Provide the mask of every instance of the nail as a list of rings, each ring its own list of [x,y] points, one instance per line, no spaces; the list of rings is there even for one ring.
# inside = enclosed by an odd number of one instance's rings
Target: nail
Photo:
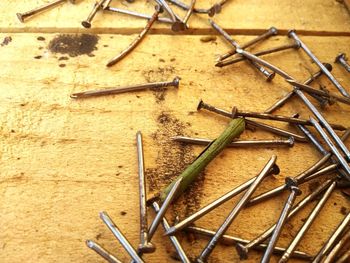
[[[338,54],[337,58],[336,56],[335,62],[341,64],[349,73],[350,71],[350,66],[347,62],[346,55],[343,53],[339,53],[341,54]]]
[[[326,263],[330,263],[335,262],[335,259],[336,258],[338,254],[345,245],[349,244],[350,240],[350,231],[348,230],[344,235],[328,254],[323,262]],[[336,261],[336,262],[340,262],[338,261]]]
[[[271,113],[277,109],[281,107],[291,98],[295,95],[294,89],[293,91],[292,91],[288,93],[283,97],[276,102],[270,107],[266,110],[265,109],[264,113]],[[312,75],[312,76],[305,81],[303,83],[307,85],[310,84],[324,73],[320,70]],[[324,63],[325,67],[327,67],[327,69],[331,71],[332,70],[332,66],[330,64],[326,63]],[[321,103],[323,103],[323,101],[318,101]],[[318,98],[315,99],[319,100]]]
[[[178,231],[185,228],[186,227],[197,220],[213,210],[218,207],[222,204],[236,196],[244,191],[249,188],[252,184],[257,178],[257,176],[256,176],[243,183],[212,202],[202,208],[182,221],[179,222],[166,231],[165,235],[173,235]],[[270,170],[269,171],[267,175],[276,175],[280,172],[279,168],[277,164],[274,164]]]
[[[156,6],[156,10],[154,14],[152,16],[147,23],[145,27],[142,31],[137,37],[137,38],[132,41],[129,46],[118,55],[110,60],[107,64],[107,67],[113,66],[114,65],[121,60],[126,56],[141,42],[148,32],[153,24],[158,18],[159,13],[163,12],[163,10],[160,6]],[[159,1],[161,0],[157,0]]]
[[[113,255],[98,244],[93,241],[89,240],[86,240],[86,243],[87,247],[88,247],[94,251],[107,261],[110,263],[121,263],[121,261],[119,260]]]
[[[30,17],[36,14],[51,8],[64,2],[66,2],[66,0],[55,0],[57,1],[50,2],[42,6],[36,8],[32,10],[28,11],[24,13],[16,13],[17,17],[18,18],[20,22],[24,23],[25,20]],[[75,0],[69,0],[73,5],[75,2]]]
[[[146,190],[146,183],[144,171],[144,159],[143,154],[142,135],[139,130],[136,134],[137,151],[138,161],[139,188],[140,216],[140,243],[138,247],[138,252],[142,254],[143,253],[151,253],[155,251],[155,246],[150,242],[148,242],[149,238],[148,237],[148,225],[147,221]]]
[[[103,10],[105,10],[109,8],[110,6],[110,2],[111,4],[112,0],[106,0],[102,6]]]
[[[168,14],[170,17],[170,18],[173,22],[173,23],[177,21],[176,15],[174,13],[170,7],[167,3],[166,1],[162,0],[156,0],[157,4],[161,7],[162,7],[162,11],[164,9]]]
[[[165,199],[160,209],[152,223],[150,227],[148,232],[149,234],[149,241],[150,241],[154,234],[157,228],[165,214],[169,206],[172,202],[176,196],[180,187],[181,183],[183,179],[181,176],[174,184],[171,190]]]
[[[334,232],[326,242],[318,253],[313,260],[312,263],[316,263],[321,262],[322,259],[330,252],[333,247],[337,242],[349,224],[350,222],[350,211],[344,218],[340,224],[336,229]]]
[[[222,9],[222,6],[229,0],[223,0],[221,1],[217,3],[216,3],[208,9],[208,14],[211,18],[212,17],[216,14],[220,13]]]
[[[337,261],[337,263],[348,263],[350,259],[350,249],[349,251],[345,251],[339,258]]]
[[[257,177],[244,194],[242,198],[238,202],[226,219],[201,253],[197,259],[197,262],[206,262],[209,256],[223,235],[232,223],[235,218],[239,213],[245,205],[251,196],[255,191],[264,178],[268,175],[268,173],[276,162],[277,157],[274,154],[269,161],[265,166]]]
[[[222,236],[221,242],[227,245],[234,245],[237,243],[245,244],[249,243],[249,240],[241,239],[241,238],[228,235],[226,235],[226,234]],[[214,236],[215,232],[210,230],[205,229],[203,228],[190,226],[185,229],[186,232],[195,233],[195,234],[199,234],[210,237]],[[311,260],[312,256],[304,252],[298,251],[294,251],[292,255],[292,257],[298,258],[300,259]],[[286,249],[281,247],[276,246],[273,251],[273,253],[277,255],[282,255]],[[267,244],[259,244],[253,249],[261,251],[265,251],[267,247]]]
[[[350,98],[345,97],[335,94],[321,90],[315,89],[308,85],[302,84],[295,81],[296,80],[287,79],[286,81],[293,86],[297,87],[306,92],[309,94],[314,94],[322,96],[328,98],[328,99],[332,99],[342,103],[350,105]]]
[[[350,160],[350,153],[347,148],[336,133],[334,131],[331,126],[317,109],[301,91],[296,88],[294,88],[295,92],[309,109],[316,117],[322,125],[327,131],[335,141],[337,144],[345,154],[348,160],[349,158]]]
[[[135,262],[139,263],[144,262],[138,255],[134,248],[132,247],[130,243],[126,238],[121,232],[116,225],[109,216],[106,212],[100,212],[100,217],[113,234],[118,240],[127,252]]]
[[[183,20],[178,21],[174,22],[172,26],[172,30],[175,32],[182,31],[188,29],[188,27],[187,23],[189,19],[193,12],[195,3],[196,3],[196,0],[191,0],[191,3],[187,12]]]
[[[82,26],[86,28],[91,28],[91,23],[97,12],[98,11],[102,9],[103,9],[103,4],[107,1],[105,0],[100,0],[100,1],[95,3],[93,8],[89,15],[88,16],[86,20],[82,21]]]
[[[82,92],[76,93],[71,94],[70,98],[77,99],[91,97],[106,95],[110,95],[123,93],[137,91],[149,89],[160,89],[171,86],[178,88],[180,79],[179,77],[174,77],[173,81],[165,82],[160,82],[141,84],[132,86],[128,86],[119,88],[113,88],[101,90],[89,91]]]
[[[116,12],[117,13],[125,14],[141,18],[147,19],[151,19],[152,17],[151,15],[143,14],[138,12],[112,7],[106,6],[108,7],[104,8],[104,11]],[[173,21],[168,18],[161,17],[157,17],[157,21],[167,23],[173,23]]]
[[[219,33],[237,50],[237,49],[241,49],[240,45],[233,39],[231,38],[229,34],[225,31],[217,24],[213,21],[214,20],[209,19],[209,22],[214,29]],[[272,73],[271,73],[265,69],[260,65],[256,61],[248,60],[249,63],[259,70],[259,72],[263,73],[263,75],[267,78],[266,81],[270,81],[274,78],[275,74],[274,72]]]
[[[256,43],[269,38],[270,37],[278,34],[278,30],[274,27],[271,27],[264,33],[260,35],[249,41],[241,46],[242,49],[244,49]],[[219,57],[219,61],[221,61],[235,54],[236,54],[236,50],[234,49]]]
[[[298,232],[284,253],[279,261],[279,263],[283,263],[288,261],[291,255],[295,249],[296,247],[300,242],[302,238],[306,233],[310,227],[313,222],[316,218],[321,210],[324,206],[326,202],[329,198],[331,194],[334,190],[336,186],[336,184],[335,180],[330,180],[333,181],[317,204],[307,218],[303,225]]]
[[[245,119],[248,127],[257,127],[275,134],[280,135],[286,137],[294,137],[294,140],[304,142],[308,140],[303,136],[275,127],[264,123],[256,122],[258,121],[253,121],[249,119]],[[206,103],[202,100],[200,100],[198,106],[197,105],[197,110],[204,109],[218,114],[229,118],[233,118],[233,117],[232,113],[223,110],[210,105]]]
[[[252,147],[261,146],[285,146],[292,147],[294,144],[294,137],[291,137],[287,139],[283,139],[261,140],[235,140],[231,142],[228,146],[229,147],[237,147],[254,146]],[[193,138],[182,136],[173,136],[175,137],[171,137],[171,139],[178,142],[194,144],[199,145],[207,145],[213,141],[209,139],[197,138]]]
[[[170,240],[172,243],[179,257],[183,263],[189,263],[191,262],[188,258],[185,252],[177,238],[174,236],[169,236]],[[169,231],[167,230],[171,227],[170,226],[168,222],[164,216],[162,224],[165,231]],[[156,213],[158,213],[160,209],[159,206],[160,205],[156,202],[153,202],[152,204],[154,209]]]
[[[318,132],[321,136],[325,142],[330,148],[332,152],[339,161],[340,164],[346,172],[349,177],[348,178],[350,181],[350,168],[347,162],[330,139],[317,121],[311,117],[310,120],[313,125]]]
[[[181,8],[186,11],[190,9],[190,8],[191,7],[186,4],[178,0],[169,0],[167,1]],[[208,13],[208,9],[202,9],[194,8],[193,11],[195,13],[199,13],[206,14]]]
[[[295,201],[297,196],[301,195],[301,190],[298,188],[297,183],[293,178],[287,177],[286,179],[286,183],[291,192],[285,204],[277,223],[271,238],[268,244],[268,246],[262,258],[261,263],[268,263],[270,260],[272,253],[274,247],[278,240],[284,225],[288,219],[288,215]]]
[[[304,51],[319,67],[329,79],[335,86],[343,96],[348,97],[350,97],[349,93],[345,90],[342,86],[331,73],[318,59],[311,51],[300,39],[297,35],[295,30],[291,30],[287,33],[289,37],[294,39],[296,42],[300,44],[300,46]]]
[[[248,253],[250,249],[255,247],[259,244],[266,240],[267,238],[271,236],[274,231],[276,227],[276,224],[274,224],[257,237],[250,241],[248,244],[244,245],[237,246],[236,249],[237,249],[241,259],[247,259],[248,257]],[[328,181],[323,183],[312,192],[308,195],[303,198],[299,203],[295,205],[288,215],[288,220],[294,216],[295,215],[310,202],[312,201],[330,185],[330,181],[329,183]]]
[[[294,44],[289,44],[276,47],[262,51],[261,51],[255,53],[252,54],[256,56],[261,56],[274,53],[285,50],[292,49],[298,49],[300,46],[298,44],[292,43]],[[242,56],[239,57],[224,61],[222,60],[216,63],[215,66],[218,67],[222,67],[236,63],[242,61],[246,60],[247,58],[246,58]],[[235,53],[237,53],[236,51],[235,49]]]

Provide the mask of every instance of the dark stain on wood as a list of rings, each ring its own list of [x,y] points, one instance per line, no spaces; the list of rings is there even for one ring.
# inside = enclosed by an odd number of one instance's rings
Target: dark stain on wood
[[[99,38],[97,35],[89,34],[62,34],[58,35],[50,41],[48,48],[52,53],[56,53],[65,54],[69,55],[70,57],[74,57],[82,55],[91,55],[93,51],[97,50],[96,46],[98,42]]]

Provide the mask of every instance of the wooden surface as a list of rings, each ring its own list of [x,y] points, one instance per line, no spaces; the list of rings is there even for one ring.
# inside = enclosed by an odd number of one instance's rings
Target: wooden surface
[[[228,110],[234,105],[243,110],[262,111],[291,89],[278,75],[271,83],[267,83],[257,72],[244,63],[221,69],[214,67],[214,57],[227,51],[229,46],[218,37],[216,41],[205,43],[201,41],[203,34],[209,33],[205,15],[189,21],[199,35],[168,35],[169,29],[161,25],[156,27],[166,29],[153,32],[133,53],[115,66],[107,69],[105,63],[129,44],[136,35],[113,34],[138,32],[145,22],[111,15],[97,16],[90,31],[81,28],[80,23],[88,14],[93,1],[83,1],[75,7],[69,4],[36,17],[22,25],[16,20],[15,12],[28,10],[42,1],[30,0],[20,5],[18,0],[0,4],[8,11],[0,15],[1,40],[11,36],[12,41],[0,47],[2,85],[0,89],[1,150],[0,177],[0,262],[104,262],[84,245],[86,239],[95,239],[124,262],[130,259],[98,217],[98,211],[107,211],[136,248],[139,237],[138,187],[135,136],[137,130],[141,130],[144,136],[145,163],[147,170],[148,195],[154,194],[182,171],[202,150],[200,146],[182,146],[170,141],[172,135],[185,135],[214,138],[225,128],[228,120],[206,112],[195,112],[199,99]],[[273,25],[284,30],[295,28],[304,31],[303,40],[322,61],[333,63],[335,57],[340,51],[350,54],[350,21],[346,9],[336,1],[327,1],[321,5],[318,1],[275,1],[269,4],[256,1],[232,0],[215,19],[232,32],[241,32],[234,38],[241,44],[254,36],[247,36]],[[309,144],[297,144],[292,148],[255,148],[227,149],[209,165],[203,176],[190,191],[181,198],[167,215],[171,223],[176,213],[183,218],[258,173],[273,154],[277,154],[281,175],[263,181],[258,193],[283,183],[285,177],[297,175],[322,156]],[[298,248],[314,255],[344,216],[341,212],[349,211],[349,200],[336,190]],[[244,238],[253,238],[277,219],[288,193],[277,198],[244,210],[230,227],[228,233]],[[74,92],[99,88],[173,79],[177,75],[181,77],[180,87],[162,92],[147,91],[78,101],[70,99],[69,95]],[[87,54],[73,56],[52,52],[54,39],[67,32],[95,32],[99,40]],[[318,69],[302,51],[288,51],[265,57],[301,81]],[[174,252],[169,241],[158,231],[154,239],[158,251],[144,257],[147,262],[171,262]],[[236,198],[199,220],[196,225],[216,230],[233,207]],[[349,106],[335,104],[323,111],[328,120],[350,126]],[[311,209],[311,204],[290,222],[278,243],[286,247]],[[206,244],[208,239],[178,235],[190,258],[197,256]],[[210,257],[210,262],[239,262],[235,248],[219,246]],[[277,113],[287,115],[300,111],[301,117],[308,118],[311,113],[295,98]],[[333,64],[335,77],[349,90],[350,75],[338,65]],[[290,42],[286,36],[279,36],[256,46],[254,51]],[[246,131],[241,138],[274,138],[269,133]],[[322,77],[313,86],[325,85],[332,91],[337,92],[326,78]],[[248,262],[256,262],[262,254],[251,252]],[[303,195],[309,193],[309,185],[302,185]],[[276,127],[294,128],[277,122]],[[143,3],[134,3],[137,8],[143,9]],[[154,214],[150,211],[150,221]]]

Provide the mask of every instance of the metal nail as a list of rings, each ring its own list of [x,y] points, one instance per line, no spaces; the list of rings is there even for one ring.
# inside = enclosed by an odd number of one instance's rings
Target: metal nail
[[[156,1],[158,4],[160,6],[167,12],[170,17],[170,18],[173,22],[173,23],[177,21],[176,15],[174,13],[170,7],[165,0],[156,0]]]
[[[173,235],[178,231],[185,228],[186,227],[197,220],[213,210],[218,207],[222,204],[236,196],[244,191],[249,188],[252,184],[257,178],[257,176],[256,176],[241,184],[212,202],[202,208],[193,214],[181,221],[176,224],[166,231],[165,235]],[[279,167],[275,163],[269,171],[267,175],[276,175],[280,173]]]
[[[254,53],[252,54],[256,56],[261,56],[274,53],[285,50],[292,49],[298,49],[300,46],[298,44],[292,43],[294,44],[289,44],[276,47]],[[215,66],[218,67],[222,67],[236,63],[242,61],[246,60],[247,58],[243,56],[241,56],[239,57],[224,61],[222,60],[216,63]],[[235,49],[235,53],[237,53],[236,51]]]
[[[183,263],[189,263],[191,262],[188,258],[185,252],[177,238],[174,236],[169,236],[170,240],[172,243],[179,257]],[[165,231],[167,231],[170,227],[169,223],[168,222],[164,216],[162,220],[163,221],[162,224]],[[152,205],[156,213],[158,213],[160,208],[159,209],[159,205],[157,202],[153,202]]]
[[[294,80],[287,79],[286,81],[293,86],[297,87],[302,90],[308,93],[309,94],[314,94],[322,96],[328,99],[332,99],[342,103],[350,105],[350,98],[345,97],[335,94],[321,90],[315,89],[308,85],[303,84],[299,83]]]
[[[188,27],[187,23],[189,19],[193,12],[194,6],[196,2],[196,0],[191,0],[191,3],[187,12],[183,20],[178,21],[174,22],[172,26],[172,30],[175,32],[182,31],[188,29]]]
[[[251,196],[255,191],[264,178],[268,175],[268,173],[276,162],[277,157],[274,154],[257,177],[244,194],[242,198],[238,202],[218,230],[201,253],[197,259],[197,262],[206,262],[209,256],[223,235],[232,223],[233,221],[245,205]]]
[[[86,91],[84,92],[75,93],[71,94],[70,98],[77,99],[91,97],[106,95],[110,95],[123,93],[137,91],[148,89],[160,89],[171,86],[178,88],[180,79],[179,77],[174,77],[173,81],[165,82],[160,82],[141,84],[132,86],[128,86],[119,88],[113,88],[101,90]]]
[[[86,20],[82,21],[82,26],[86,28],[91,28],[91,23],[97,12],[98,11],[103,9],[103,4],[107,1],[105,0],[100,0],[100,1],[95,3],[93,8],[89,15],[88,16]]]
[[[174,184],[171,190],[165,199],[160,209],[152,223],[150,227],[148,232],[149,234],[149,241],[150,241],[154,234],[157,228],[165,214],[169,206],[172,202],[176,196],[177,193],[180,188],[181,183],[183,179],[181,176]]]
[[[337,255],[345,245],[349,244],[350,240],[350,230],[348,230],[344,235],[328,254],[323,262],[326,263],[330,263],[335,262],[335,259]],[[339,262],[338,260],[337,262]]]
[[[340,164],[349,176],[348,178],[350,178],[350,168],[347,162],[330,139],[322,128],[321,126],[314,118],[310,117],[310,121],[321,136],[325,142],[330,148],[332,152],[336,157],[339,161]]]
[[[257,127],[275,134],[280,135],[286,137],[293,137],[297,141],[306,142],[307,140],[305,137],[273,126],[263,123],[251,120],[252,119],[245,119],[246,121],[246,125],[249,127]],[[207,110],[218,114],[229,118],[233,118],[233,114],[229,112],[215,107],[206,103],[202,100],[200,100],[199,105],[198,103],[197,110],[203,109],[202,108]]]
[[[110,263],[123,263],[119,260],[113,255],[101,246],[93,241],[91,240],[86,240],[86,243],[87,247],[88,247],[94,251],[107,261]]]
[[[220,2],[216,3],[208,9],[208,14],[211,18],[212,17],[216,14],[220,13],[222,9],[222,6],[229,0],[221,0]]]
[[[251,241],[247,240],[238,237],[227,235],[226,234],[222,236],[221,242],[227,245],[236,245],[236,243],[247,244]],[[187,232],[204,235],[204,236],[213,237],[215,233],[214,231],[208,230],[203,228],[191,226],[190,226],[185,229],[186,233]],[[292,255],[292,257],[293,257],[306,260],[311,260],[312,256],[304,252],[298,251],[294,251]],[[276,246],[273,251],[273,253],[277,255],[281,255],[285,252],[285,248]],[[267,244],[261,243],[263,244],[259,244],[253,249],[261,251],[265,251],[267,247]]]
[[[169,0],[167,1],[181,8],[186,11],[190,9],[190,8],[191,7],[186,4],[178,0]],[[195,13],[207,14],[208,13],[208,9],[204,9],[194,8],[193,11]]]
[[[350,153],[346,146],[345,145],[334,131],[331,126],[317,109],[303,93],[303,92],[296,88],[294,88],[295,92],[304,103],[309,109],[316,117],[322,125],[327,131],[335,141],[337,144],[346,155],[347,159],[350,159]]]
[[[341,64],[349,73],[350,71],[350,66],[347,62],[346,55],[343,53],[339,53],[341,54],[338,54],[337,58],[336,56],[335,62]]]
[[[326,202],[329,198],[331,194],[334,190],[336,186],[336,184],[335,180],[331,180],[333,181],[317,204],[307,218],[303,225],[298,232],[284,253],[279,261],[279,263],[283,263],[288,261],[292,253],[300,242],[303,236],[304,236],[319,213],[324,206]]]
[[[126,238],[121,232],[116,225],[109,216],[106,212],[100,212],[100,217],[113,234],[118,240],[127,252],[132,258],[135,262],[140,263],[144,262],[139,256],[135,250],[131,245],[130,243]]]
[[[50,2],[42,6],[36,8],[32,10],[28,11],[24,13],[16,13],[17,17],[18,18],[20,22],[24,23],[25,20],[30,17],[36,14],[41,12],[58,5],[62,3],[68,1],[66,0],[55,0],[57,1]],[[75,4],[75,0],[68,0],[73,4]]]
[[[295,201],[297,196],[301,195],[301,190],[298,188],[297,183],[294,178],[287,177],[286,179],[286,183],[291,192],[283,208],[280,216],[278,220],[275,228],[271,238],[268,244],[268,246],[262,258],[261,263],[268,263],[270,260],[274,247],[278,240],[284,225],[288,219],[288,215]]]
[[[329,79],[335,86],[343,96],[348,97],[350,97],[349,93],[345,90],[342,86],[331,73],[318,59],[311,51],[300,39],[297,35],[295,30],[291,30],[288,32],[288,36],[292,38],[298,43],[300,44],[300,46],[304,51],[319,67]]]
[[[104,11],[116,12],[117,13],[125,14],[141,18],[147,19],[151,19],[153,17],[150,15],[144,14],[137,12],[129,10],[122,9],[108,6],[105,9],[104,7]],[[173,21],[168,18],[162,17],[157,17],[157,21],[167,23],[173,23]]]
[[[241,46],[242,49],[244,49],[253,45],[256,43],[269,38],[270,37],[278,34],[278,30],[274,27],[271,27],[264,33],[256,37],[242,45]],[[224,54],[219,57],[219,61],[221,61],[237,53],[235,49],[232,50]]]
[[[114,65],[121,60],[131,52],[143,39],[152,26],[154,22],[158,19],[158,15],[164,10],[159,6],[156,6],[156,10],[152,16],[147,23],[145,27],[139,35],[130,43],[128,47],[115,57],[113,58],[108,62],[106,66],[109,67],[113,66]],[[158,0],[156,1],[161,1],[159,0]]]
[[[142,254],[143,253],[151,253],[155,251],[155,247],[152,243],[147,240],[149,240],[148,235],[147,210],[146,201],[146,183],[144,171],[144,159],[143,154],[142,135],[139,130],[136,134],[137,153],[138,159],[138,165],[139,187],[139,191],[140,213],[140,243],[138,247],[138,252]]]
[[[274,224],[266,230],[261,234],[255,238],[251,240],[248,244],[244,245],[237,246],[236,249],[237,249],[241,259],[247,259],[248,257],[248,253],[250,249],[255,247],[259,244],[266,240],[267,238],[271,236],[274,231],[276,224]],[[323,183],[312,192],[295,205],[288,215],[287,221],[295,215],[310,202],[312,201],[330,185],[330,181],[329,183],[328,181]]]
[[[294,144],[294,137],[291,137],[287,139],[283,139],[261,140],[235,140],[231,142],[228,146],[229,147],[239,147],[254,146],[252,147],[261,146],[285,146],[292,147]],[[171,139],[178,142],[195,144],[198,145],[207,145],[213,141],[209,139],[199,138],[192,138],[184,136],[173,136],[175,137],[171,137]]]
[[[217,24],[213,21],[214,20],[209,19],[209,22],[214,29],[218,32],[237,50],[237,49],[241,49],[240,45],[233,39],[231,38],[229,34],[225,31]],[[258,63],[255,61],[249,60],[248,58],[248,62],[253,66],[259,70],[266,78],[266,81],[270,81],[275,77],[275,73],[273,72],[271,73],[268,71]]]
[[[281,107],[291,98],[295,95],[295,93],[293,89],[292,91],[288,93],[276,102],[270,107],[266,110],[265,109],[264,113],[271,113],[277,109]],[[320,70],[319,71],[315,73],[309,78],[305,81],[304,80],[304,84],[308,85],[310,84],[324,73]],[[331,64],[325,63],[324,64],[326,68],[331,71],[332,69],[332,68]],[[324,103],[324,100],[320,101],[318,97],[314,97],[319,101],[320,104]]]
[[[345,229],[346,229],[350,222],[350,211],[344,218],[334,232],[326,242],[318,253],[314,258],[312,262],[312,263],[316,263],[321,262],[322,259],[328,254],[339,239],[343,233]]]

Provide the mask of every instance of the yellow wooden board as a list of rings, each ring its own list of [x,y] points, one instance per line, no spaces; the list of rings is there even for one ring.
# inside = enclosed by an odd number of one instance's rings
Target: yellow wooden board
[[[206,112],[195,112],[200,98],[213,105],[229,110],[233,105],[246,110],[263,111],[292,88],[278,75],[271,83],[265,82],[261,75],[244,62],[222,69],[213,67],[216,56],[228,50],[229,46],[219,38],[215,41],[203,43],[200,36],[151,35],[130,55],[112,68],[105,68],[106,62],[129,44],[136,36],[100,34],[94,46],[95,36],[89,36],[90,52],[72,57],[68,54],[54,53],[50,50],[57,46],[55,40],[67,37],[62,35],[38,33],[22,34],[1,34],[0,40],[10,36],[12,41],[1,47],[1,72],[2,84],[0,88],[1,151],[0,176],[0,248],[1,262],[103,262],[100,258],[84,245],[86,239],[95,239],[124,262],[130,259],[98,217],[98,212],[107,211],[136,248],[139,239],[138,185],[135,134],[140,129],[144,136],[145,162],[149,195],[154,194],[182,171],[200,152],[202,147],[184,146],[171,142],[170,136],[181,135],[214,138],[224,129],[228,120]],[[207,167],[204,177],[166,214],[171,223],[175,214],[183,218],[258,173],[273,154],[277,154],[282,175],[265,180],[258,193],[283,183],[285,177],[297,175],[322,156],[310,145],[297,143],[293,148],[255,148],[227,149]],[[349,202],[336,190],[298,248],[314,255],[343,217],[343,210],[349,211]],[[277,220],[287,194],[278,198],[244,210],[230,227],[228,233],[244,238],[251,239]],[[73,100],[68,96],[73,92],[156,81],[172,80],[176,75],[181,77],[180,88],[170,88],[164,92],[147,91],[82,100]],[[301,50],[266,56],[267,60],[279,66],[301,82],[318,69]],[[329,62],[341,51],[350,54],[349,37],[305,37],[301,37],[322,61]],[[154,240],[158,251],[144,257],[147,262],[171,262],[174,251],[169,241],[158,231]],[[230,201],[197,222],[196,225],[216,230],[234,205],[237,198]],[[350,126],[349,106],[336,104],[323,111],[328,120]],[[278,244],[286,246],[299,228],[313,206],[309,206],[289,223]],[[219,245],[210,258],[210,262],[235,262],[239,259],[234,248]],[[208,240],[202,238],[193,239],[178,235],[185,250],[191,258],[197,256]],[[298,112],[307,119],[311,113],[295,98],[277,113],[288,115]],[[290,42],[287,37],[279,36],[255,47],[254,51]],[[334,65],[334,74],[343,85],[349,89],[350,81],[348,73],[338,65]],[[246,131],[240,138],[275,138],[269,133]],[[330,91],[337,92],[326,78],[322,77],[313,86],[325,85]],[[262,254],[253,252],[247,262],[257,262]],[[237,36],[238,43],[243,43],[252,37]],[[281,123],[274,124],[292,131],[294,128]],[[303,185],[304,196],[309,192],[309,186]],[[75,55],[76,49],[70,49],[71,54]],[[150,211],[150,221],[154,214]]]
[[[273,0],[264,3],[258,0],[230,0],[224,7],[222,12],[213,18],[234,34],[256,34],[271,26],[275,26],[283,32],[294,28],[306,34],[317,35],[350,35],[350,21],[348,12],[343,4],[338,1],[332,0],[320,2],[316,0],[301,1]],[[53,9],[49,10],[27,20],[24,24],[20,23],[16,16],[16,12],[23,13],[50,1],[36,0],[25,1],[16,0],[12,1],[1,1],[0,8],[7,11],[0,16],[0,32],[45,32],[49,33],[60,32],[87,32],[81,25],[81,21],[85,20],[93,7],[95,0],[76,1],[77,5],[73,5],[68,1]],[[142,19],[137,19],[124,15],[98,12],[93,21],[93,27],[88,31],[98,33],[136,33],[147,23]],[[149,14],[154,13],[154,2],[136,1],[132,4],[122,1],[115,1],[110,4],[113,6]],[[204,34],[211,28],[207,20],[208,15],[194,15],[189,21],[191,29],[188,33]],[[196,6],[200,8],[208,8],[217,1],[214,0],[204,1],[198,0]],[[171,33],[170,26],[162,24],[158,24],[153,27],[164,33]],[[184,16],[185,12],[175,7],[173,8],[180,17]]]

